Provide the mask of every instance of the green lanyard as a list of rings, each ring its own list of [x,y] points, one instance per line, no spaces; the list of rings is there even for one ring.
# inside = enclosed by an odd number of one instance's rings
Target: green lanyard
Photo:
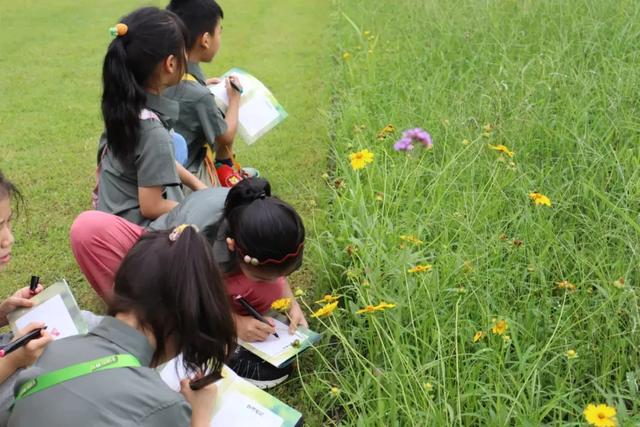
[[[141,365],[137,358],[129,354],[119,354],[108,356],[85,362],[80,363],[56,370],[39,376],[22,384],[16,397],[14,403],[21,399],[67,381],[96,372],[117,368],[134,367],[140,367]]]

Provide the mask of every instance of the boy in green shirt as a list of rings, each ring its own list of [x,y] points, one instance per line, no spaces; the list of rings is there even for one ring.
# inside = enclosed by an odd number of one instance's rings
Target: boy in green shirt
[[[237,128],[241,93],[232,86],[242,89],[239,80],[233,76],[226,78],[226,86],[229,103],[225,116],[217,106],[214,95],[207,89],[207,84],[215,84],[220,80],[216,78],[206,79],[200,67],[199,62],[211,62],[220,48],[222,27],[223,11],[215,0],[171,0],[167,9],[180,17],[185,24],[188,33],[186,38],[188,62],[187,73],[180,84],[167,90],[164,95],[179,102],[180,106],[179,117],[173,128],[187,140],[188,158],[185,167],[208,186],[231,186],[241,178],[242,172],[234,161],[232,147]],[[233,176],[223,177],[223,169],[229,173],[232,168]],[[218,180],[218,176],[225,178],[223,183]]]

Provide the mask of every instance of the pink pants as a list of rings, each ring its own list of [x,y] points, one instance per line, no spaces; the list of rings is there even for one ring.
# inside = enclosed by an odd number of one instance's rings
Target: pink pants
[[[81,213],[71,226],[70,235],[71,247],[79,267],[93,288],[102,299],[108,300],[112,292],[115,275],[124,257],[127,253],[139,239],[144,232],[144,228],[130,222],[118,216],[94,210]]]

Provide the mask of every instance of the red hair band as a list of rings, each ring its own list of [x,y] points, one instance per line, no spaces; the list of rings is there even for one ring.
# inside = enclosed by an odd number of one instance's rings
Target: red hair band
[[[304,242],[301,242],[298,246],[296,251],[286,255],[280,259],[268,259],[261,261],[256,258],[244,253],[238,245],[236,245],[236,249],[243,259],[245,263],[250,264],[255,266],[269,264],[281,264],[290,258],[295,257],[299,255],[304,246]]]

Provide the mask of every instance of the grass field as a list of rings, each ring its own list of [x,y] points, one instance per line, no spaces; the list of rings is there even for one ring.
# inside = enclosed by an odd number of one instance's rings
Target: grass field
[[[339,309],[322,321],[331,332],[319,354],[323,368],[305,377],[309,393],[326,419],[345,426],[474,425],[586,425],[582,413],[588,403],[605,403],[616,408],[618,425],[638,425],[639,328],[638,293],[639,204],[638,87],[639,3],[632,1],[556,1],[460,0],[448,2],[413,0],[362,2],[344,0],[336,14],[334,107],[331,114],[334,170],[326,183],[332,194],[328,220],[318,240],[320,269],[329,282],[332,294],[341,296]],[[423,127],[434,137],[432,150],[418,146],[409,154],[391,149],[403,129]],[[348,155],[364,148],[374,153],[373,162],[356,171],[350,166]],[[357,315],[356,310],[383,302],[396,305],[392,308]],[[551,206],[535,205],[528,195],[535,191],[550,197]],[[390,123],[397,129],[381,140],[377,134]],[[431,271],[410,273],[416,265],[431,265]],[[504,144],[514,157],[489,147]]]
[[[314,302],[327,292],[339,297],[338,309],[310,325],[326,334],[317,351],[303,357],[298,376],[275,393],[303,412],[310,426],[493,426],[586,425],[583,411],[589,403],[605,403],[617,409],[617,425],[640,426],[638,268],[640,188],[638,118],[640,3],[630,0],[476,0],[282,1],[252,0],[227,4],[222,54],[207,70],[211,75],[239,65],[266,81],[291,114],[287,122],[253,147],[241,150],[241,160],[266,172],[280,194],[302,210],[311,236],[306,271],[294,279],[310,288],[303,300],[310,312],[322,306]],[[41,6],[33,1],[0,6],[0,52],[0,167],[21,185],[29,202],[28,215],[18,223],[15,258],[1,285],[5,295],[37,270],[47,281],[66,276],[85,307],[97,307],[97,301],[77,270],[67,246],[67,230],[75,215],[89,206],[96,138],[101,129],[98,107],[100,62],[108,39],[106,30],[131,3],[108,1],[95,8],[64,0]],[[424,127],[434,139],[431,150],[417,144],[413,152],[395,152],[392,147],[405,128]],[[347,156],[365,148],[374,154],[372,163],[354,171]],[[529,196],[533,191],[548,196],[551,206],[537,205]],[[383,302],[388,308],[360,314],[356,311]]]

